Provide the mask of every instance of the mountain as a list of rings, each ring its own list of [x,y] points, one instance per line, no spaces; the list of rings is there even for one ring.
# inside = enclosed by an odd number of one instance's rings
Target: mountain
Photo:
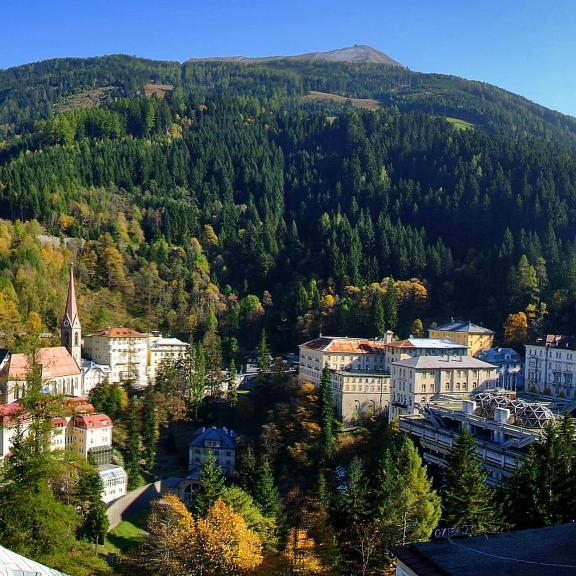
[[[73,257],[87,308],[86,330],[114,324],[132,324],[142,330],[159,329],[196,338],[217,324],[227,358],[239,347],[253,350],[264,327],[274,347],[285,350],[318,333],[375,335],[382,329],[373,322],[394,277],[397,294],[386,305],[400,308],[383,323],[408,336],[415,318],[427,323],[457,315],[498,329],[509,314],[528,324],[531,336],[548,325],[555,331],[576,333],[576,120],[485,83],[369,62],[330,62],[313,58],[268,60],[252,63],[217,60],[166,62],[116,55],[97,58],[52,60],[0,71],[0,219],[0,304],[15,319],[37,311],[48,329],[58,322],[58,299],[38,291],[50,260],[59,265]],[[36,242],[45,236],[83,239],[58,253]]]
[[[243,63],[264,63],[279,60],[336,62],[353,63],[367,63],[382,64],[403,67],[403,65],[393,59],[386,54],[377,50],[370,46],[366,45],[355,45],[353,46],[325,52],[312,52],[299,55],[285,56],[257,57],[246,57],[242,56],[230,57],[198,58],[192,59],[189,61],[219,61]]]

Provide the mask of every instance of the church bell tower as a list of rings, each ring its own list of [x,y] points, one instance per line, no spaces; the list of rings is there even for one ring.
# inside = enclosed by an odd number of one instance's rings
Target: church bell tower
[[[81,327],[76,300],[74,276],[72,266],[70,271],[67,300],[65,312],[61,326],[61,345],[65,347],[76,362],[79,368],[81,368]]]

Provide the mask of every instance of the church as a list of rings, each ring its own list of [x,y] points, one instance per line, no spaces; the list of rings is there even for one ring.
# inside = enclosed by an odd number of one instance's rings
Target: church
[[[72,267],[70,272],[66,307],[61,325],[61,346],[54,347],[40,348],[37,353],[36,358],[41,367],[42,380],[48,393],[61,394],[68,396],[83,396],[83,387],[81,349],[81,326],[76,299],[74,277]],[[27,377],[30,371],[30,358],[28,354],[10,354],[0,374],[1,379],[0,390],[0,404],[13,403],[23,396],[25,390]]]

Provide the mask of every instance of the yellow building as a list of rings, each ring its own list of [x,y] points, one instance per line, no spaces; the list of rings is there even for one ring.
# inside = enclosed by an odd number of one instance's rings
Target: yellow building
[[[488,351],[492,346],[494,336],[494,332],[488,329],[468,321],[460,321],[452,319],[449,323],[429,329],[429,338],[434,339],[447,339],[467,347],[470,355],[475,356],[481,352]]]

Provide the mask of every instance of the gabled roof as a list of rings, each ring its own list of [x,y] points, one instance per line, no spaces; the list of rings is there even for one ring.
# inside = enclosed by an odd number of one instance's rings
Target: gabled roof
[[[40,348],[37,353],[37,359],[42,367],[42,381],[48,381],[58,377],[73,376],[80,374],[80,370],[73,358],[65,347],[58,347]],[[30,357],[26,354],[12,354],[8,366],[7,375],[9,380],[25,380],[30,370]]]
[[[318,350],[328,353],[340,353],[369,354],[382,353],[386,344],[382,341],[359,338],[334,337],[322,336],[300,345],[300,347]]]
[[[470,356],[419,356],[419,357],[393,362],[392,365],[416,369],[466,369],[470,368],[475,369],[493,369],[497,367]]]
[[[94,415],[76,416],[74,418],[74,425],[76,428],[89,429],[107,428],[112,426],[112,421],[107,415],[103,414],[92,414]]]
[[[475,334],[494,334],[494,332],[486,328],[473,323],[469,321],[451,320],[450,322],[434,328],[430,328],[429,330],[433,330],[451,332],[465,332]]]
[[[196,431],[189,445],[192,447],[204,447],[204,441],[219,441],[222,447],[233,451],[236,447],[236,442],[237,434],[232,430],[225,428],[209,427],[211,428],[202,428]]]
[[[405,349],[454,349],[465,350],[468,348],[462,344],[458,344],[450,340],[444,339],[422,338],[409,338],[404,340],[394,341],[386,344],[386,347],[391,347]]]
[[[121,327],[122,328],[110,328],[104,329],[90,336],[98,336],[112,338],[146,338],[145,335],[133,329]]]
[[[189,344],[183,341],[173,337],[167,338],[162,337],[157,339],[153,341],[150,347],[151,350],[158,348],[166,347],[179,346],[184,346],[188,348]]]

